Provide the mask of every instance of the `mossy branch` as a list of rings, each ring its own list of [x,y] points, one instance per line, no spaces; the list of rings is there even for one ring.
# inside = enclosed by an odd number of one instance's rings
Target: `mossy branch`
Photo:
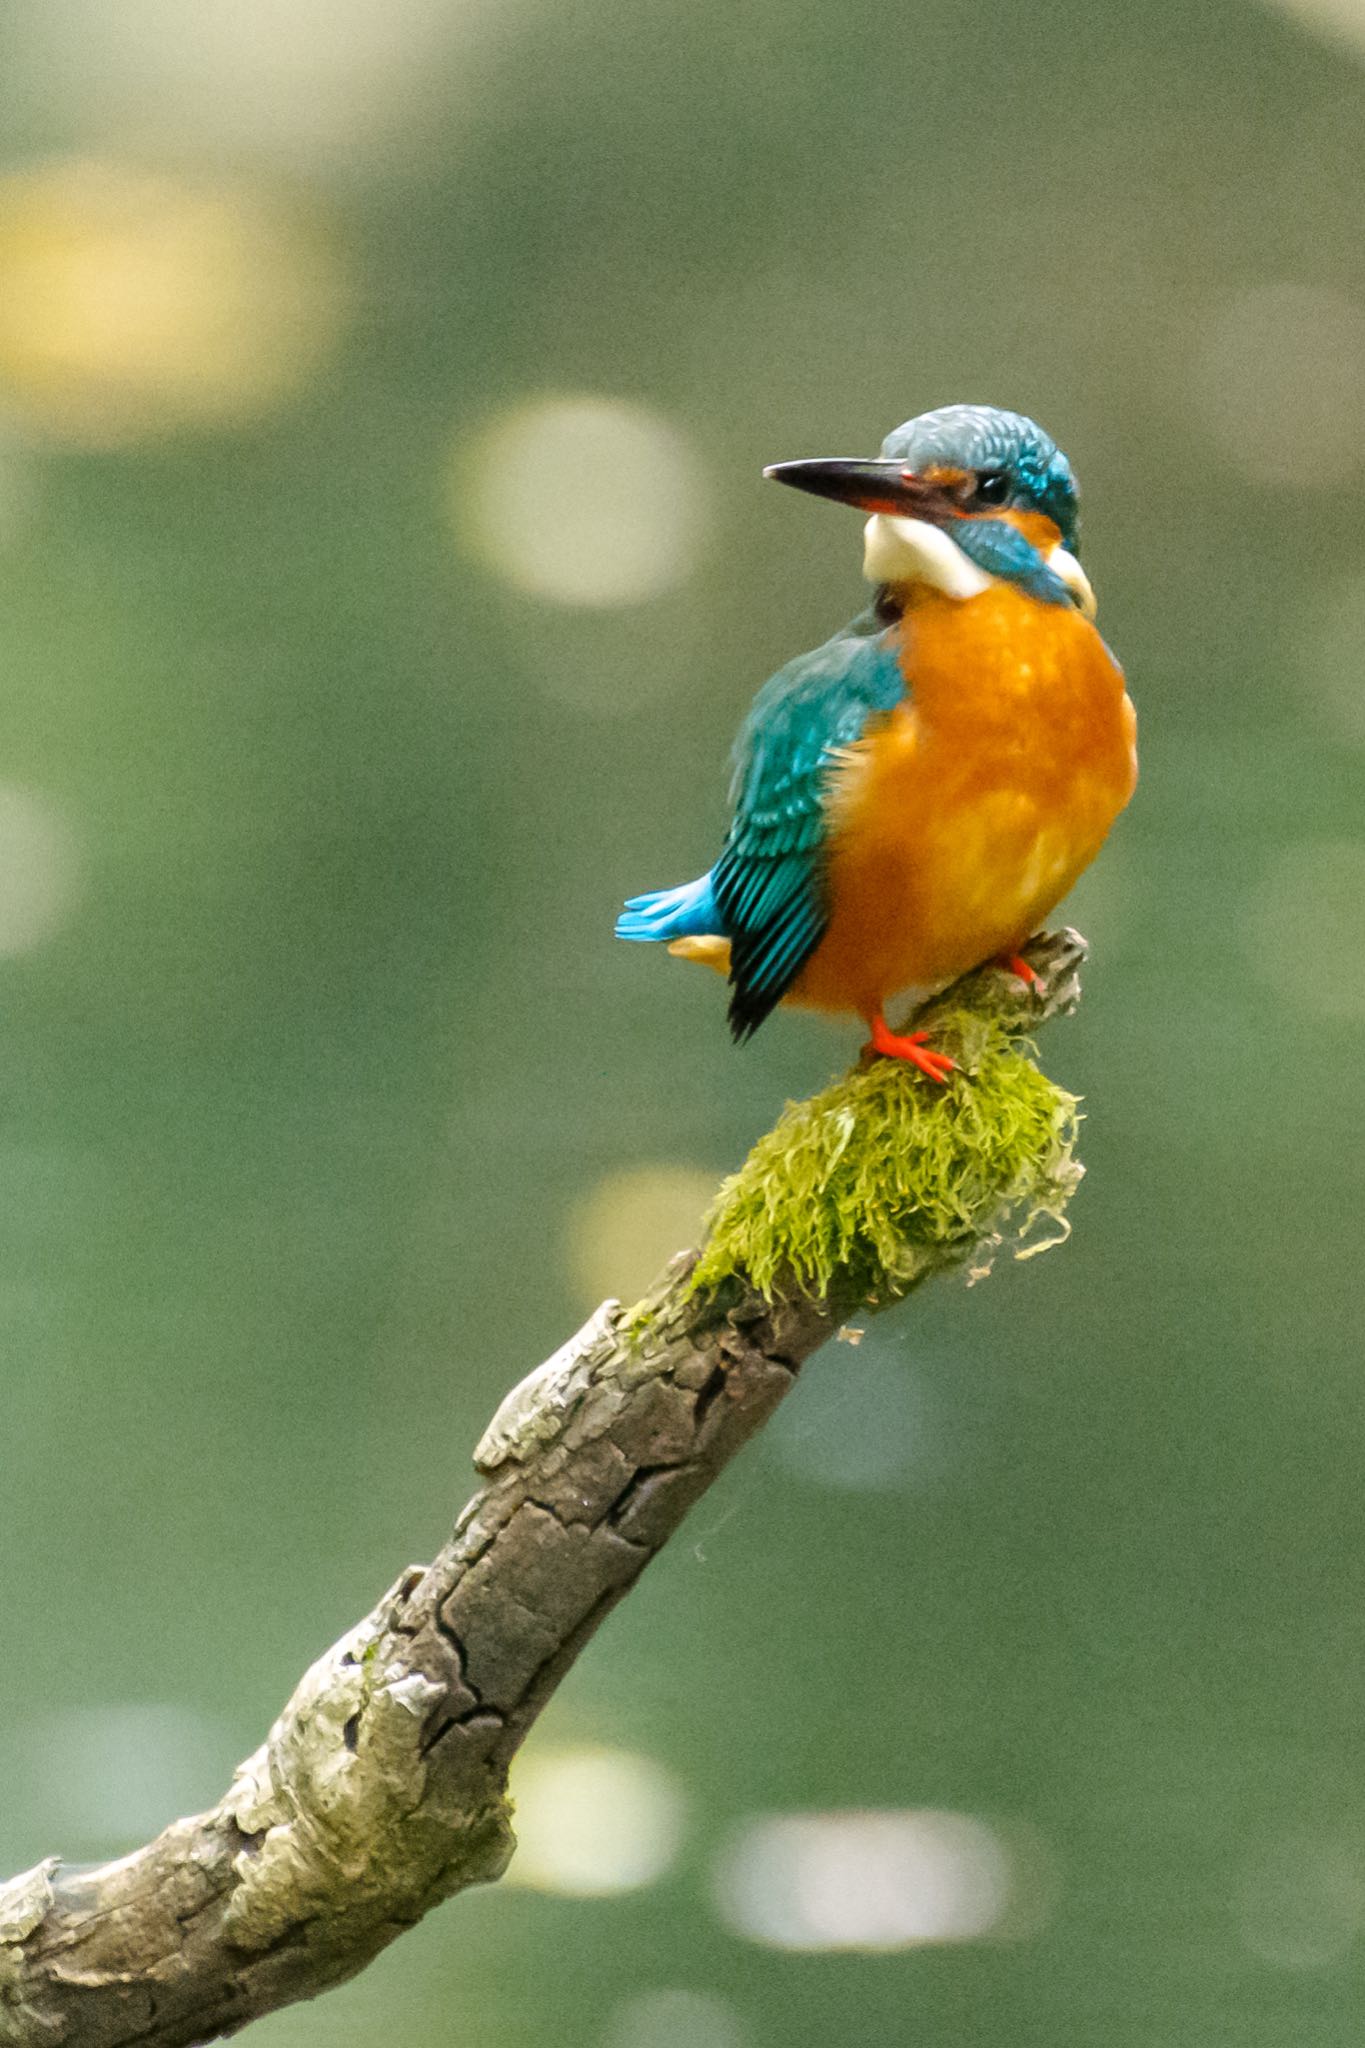
[[[51,1859],[0,1888],[0,2043],[5,2048],[189,2048],[348,1978],[443,1897],[501,1875],[513,1849],[505,1779],[510,1758],[579,1651],[731,1457],[775,1409],[804,1361],[854,1308],[883,1306],[934,1271],[982,1257],[1041,1211],[1058,1218],[1079,1173],[1071,1154],[1075,1104],[1033,1068],[1022,1043],[1040,1022],[1075,1005],[1083,944],[1069,933],[1034,943],[1035,989],[982,969],[917,1014],[964,1070],[944,1092],[879,1061],[787,1113],[721,1194],[704,1253],[680,1255],[633,1313],[612,1302],[504,1401],[475,1455],[485,1479],[434,1562],[406,1570],[373,1612],[316,1663],[219,1803],[115,1863],[78,1871]]]
[[[1074,1157],[1079,1102],[1038,1070],[1029,1034],[1048,1018],[1076,1007],[1084,942],[1068,931],[1036,940],[1027,954],[1038,978],[1031,988],[997,967],[981,968],[917,1010],[912,1021],[957,1062],[958,1071],[941,1090],[900,1062],[871,1058],[808,1101],[788,1105],[774,1130],[757,1143],[740,1171],[724,1183],[708,1220],[708,1236],[694,1278],[700,1288],[743,1274],[768,1301],[792,1289],[854,1306],[879,1308],[900,1297],[930,1273],[972,1259],[987,1264],[998,1246],[1012,1237],[1027,1256],[1065,1237],[1064,1211],[1083,1171]],[[1053,1226],[1051,1235],[1033,1235],[1040,1218]]]

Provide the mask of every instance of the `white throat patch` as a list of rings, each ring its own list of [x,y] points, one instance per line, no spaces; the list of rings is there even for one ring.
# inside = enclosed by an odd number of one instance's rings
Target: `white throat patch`
[[[981,569],[966,556],[944,528],[913,518],[874,513],[865,524],[864,577],[874,584],[924,584],[958,601],[975,597],[999,580]],[[1094,591],[1075,557],[1058,542],[1045,557],[1048,566],[1071,591],[1083,616],[1092,621],[1097,611]]]
[[[925,583],[953,599],[964,600],[979,595],[997,580],[972,563],[944,529],[921,520],[878,513],[869,518],[865,527],[864,577],[874,584]]]

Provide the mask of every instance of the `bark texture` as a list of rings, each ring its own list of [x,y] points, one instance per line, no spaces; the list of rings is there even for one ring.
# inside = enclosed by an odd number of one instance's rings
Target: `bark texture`
[[[621,1304],[609,1301],[567,1346],[507,1400],[479,1449],[490,1474],[434,1563],[406,1571],[370,1615],[312,1666],[261,1747],[212,1812],[176,1823],[138,1853],[95,1870],[66,1872],[54,1859],[0,1889],[0,2041],[8,2048],[60,2042],[78,2048],[201,2043],[354,1974],[384,1945],[450,1892],[500,1876],[514,1847],[504,1792],[508,1762],[564,1670],[721,1468],[777,1405],[801,1361],[830,1333],[827,1314],[817,1303],[700,1305],[687,1294],[688,1256],[666,1275],[644,1336],[623,1330]]]
[[[796,1293],[769,1303],[738,1281],[708,1296],[690,1289],[693,1253],[675,1260],[639,1309],[606,1302],[577,1336],[506,1398],[474,1458],[485,1479],[434,1562],[406,1570],[376,1608],[307,1672],[268,1736],[211,1812],[176,1822],[140,1851],[93,1870],[66,1869],[54,1858],[0,1887],[0,2048],[174,2048],[209,2041],[349,1977],[445,1896],[500,1876],[514,1848],[504,1787],[510,1757],[581,1648],[727,1462],[777,1407],[803,1361],[832,1333],[836,1310]],[[1079,947],[1068,935],[1031,950],[1042,983],[1019,1003],[1032,1024],[1074,1004]]]

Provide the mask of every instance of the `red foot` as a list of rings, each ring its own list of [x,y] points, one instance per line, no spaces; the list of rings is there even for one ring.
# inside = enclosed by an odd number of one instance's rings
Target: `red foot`
[[[1038,983],[1040,979],[1038,972],[1027,960],[1017,953],[997,955],[995,963],[1030,986]]]
[[[908,1062],[936,1083],[944,1085],[957,1064],[946,1055],[927,1048],[928,1032],[901,1035],[892,1032],[880,1014],[871,1019],[871,1037],[867,1049],[878,1055]]]

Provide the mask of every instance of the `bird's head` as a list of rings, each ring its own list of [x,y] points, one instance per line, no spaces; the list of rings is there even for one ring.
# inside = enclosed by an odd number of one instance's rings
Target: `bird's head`
[[[764,470],[768,477],[867,511],[864,570],[869,580],[896,590],[927,585],[959,600],[976,595],[994,581],[1012,581],[1041,601],[1073,604],[1089,618],[1095,614],[1095,596],[1078,560],[1078,492],[1071,465],[1052,439],[1028,417],[990,407],[958,404],[922,414],[889,433],[877,459],[835,458],[780,463]]]

